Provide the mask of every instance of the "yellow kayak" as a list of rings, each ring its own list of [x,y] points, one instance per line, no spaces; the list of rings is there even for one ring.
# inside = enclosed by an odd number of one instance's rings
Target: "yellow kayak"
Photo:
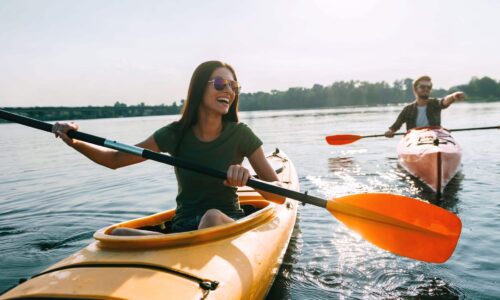
[[[120,223],[98,230],[94,235],[95,241],[82,250],[59,262],[2,295],[0,299],[36,298],[51,299],[64,298],[81,299],[261,299],[266,296],[278,271],[294,227],[297,211],[297,202],[287,198],[284,204],[276,204],[265,200],[254,190],[247,186],[238,190],[241,205],[247,216],[232,223],[190,232],[131,237],[108,235],[110,231],[117,227],[140,228],[168,228],[169,220],[175,215],[175,210],[170,210],[146,217]],[[276,151],[267,157],[278,172],[280,180],[288,185],[288,189],[299,190],[298,178],[294,166],[284,153]]]

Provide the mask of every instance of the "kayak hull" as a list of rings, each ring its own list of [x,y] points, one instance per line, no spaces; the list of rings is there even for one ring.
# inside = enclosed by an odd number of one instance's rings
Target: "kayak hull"
[[[107,234],[116,227],[140,228],[146,226],[157,225],[171,218],[175,212],[171,210],[147,217],[116,224],[97,231],[94,236],[96,241],[74,254],[50,267],[39,275],[17,286],[0,297],[0,299],[12,299],[24,297],[107,299],[261,299],[266,296],[278,271],[294,227],[297,211],[297,202],[288,198],[283,204],[277,204],[266,201],[253,189],[246,187],[238,189],[241,207],[257,211],[233,223],[184,233],[132,237],[114,236]],[[282,162],[282,170],[278,175],[281,181],[288,184],[287,188],[299,190],[298,178],[293,163],[282,153],[276,153],[268,157],[269,160]]]
[[[397,147],[399,164],[412,175],[420,180],[436,193],[441,194],[448,183],[456,174],[460,167],[462,154],[460,145],[450,134],[448,130],[440,127],[423,127],[410,130],[403,137]]]

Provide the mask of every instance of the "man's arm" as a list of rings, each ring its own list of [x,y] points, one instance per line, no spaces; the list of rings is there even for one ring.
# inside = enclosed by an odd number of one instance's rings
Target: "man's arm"
[[[444,97],[442,101],[442,107],[445,108],[449,107],[450,105],[456,101],[464,101],[465,99],[465,95],[464,93],[459,91],[451,94]]]
[[[393,125],[388,128],[390,129],[383,134],[387,137],[393,137],[395,132],[399,130],[405,121],[408,108],[406,106],[401,112]]]

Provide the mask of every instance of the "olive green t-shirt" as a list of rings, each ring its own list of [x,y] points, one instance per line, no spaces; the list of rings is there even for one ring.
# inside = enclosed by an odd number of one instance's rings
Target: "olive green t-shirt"
[[[210,142],[204,142],[199,140],[190,128],[183,137],[179,136],[175,122],[157,130],[154,134],[154,138],[160,150],[185,160],[225,172],[230,165],[242,163],[244,157],[248,157],[262,145],[261,141],[245,123],[224,122],[222,131],[218,138]],[[227,214],[237,213],[240,209],[235,187],[228,187],[223,184],[223,180],[180,168],[174,168],[178,184],[178,193],[176,199],[177,206],[176,211],[176,219],[190,218],[203,215],[209,209],[216,208]]]

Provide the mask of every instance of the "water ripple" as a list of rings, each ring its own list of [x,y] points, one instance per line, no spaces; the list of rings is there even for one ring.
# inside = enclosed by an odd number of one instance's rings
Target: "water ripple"
[[[93,231],[89,232],[86,232],[75,234],[69,237],[65,238],[61,240],[56,240],[55,238],[51,238],[46,240],[36,242],[32,245],[42,251],[47,251],[55,249],[66,248],[71,246],[70,244],[74,242],[80,242],[78,241],[88,240],[92,238],[94,232]]]

